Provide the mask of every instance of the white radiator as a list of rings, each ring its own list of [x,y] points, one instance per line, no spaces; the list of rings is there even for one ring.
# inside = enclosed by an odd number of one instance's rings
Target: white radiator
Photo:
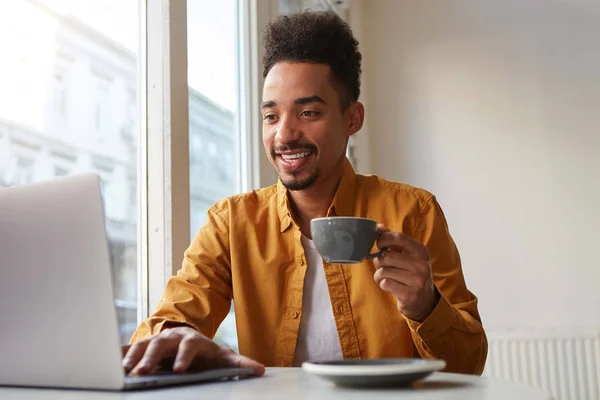
[[[555,331],[551,330],[543,332],[518,332],[488,333],[489,351],[484,376],[520,382],[539,387],[552,394],[556,400],[600,400],[600,330],[574,331]]]

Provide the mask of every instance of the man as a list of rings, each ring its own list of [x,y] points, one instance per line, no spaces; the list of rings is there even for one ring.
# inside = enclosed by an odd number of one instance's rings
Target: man
[[[182,267],[168,283],[157,311],[136,330],[123,362],[126,371],[136,374],[150,373],[164,359],[174,359],[173,370],[180,373],[196,363],[250,367],[262,375],[265,366],[297,366],[307,359],[408,357],[441,358],[447,361],[447,371],[481,374],[487,354],[487,342],[477,309],[477,298],[466,289],[458,252],[448,231],[444,215],[434,196],[424,190],[375,177],[356,174],[345,156],[348,139],[362,128],[365,107],[359,102],[361,53],[349,27],[333,13],[304,12],[276,18],[265,30],[264,82],[262,107],[264,147],[280,178],[277,185],[222,200],[209,209],[207,220],[186,252]],[[310,221],[315,217],[347,215],[374,219],[381,223],[377,248],[389,248],[381,257],[355,265],[328,265],[317,255],[311,240]],[[217,345],[211,340],[234,298],[240,355]]]

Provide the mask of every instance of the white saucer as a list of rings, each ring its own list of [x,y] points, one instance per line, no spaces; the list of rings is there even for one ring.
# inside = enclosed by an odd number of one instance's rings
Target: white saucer
[[[364,360],[348,360],[304,362],[301,367],[306,371],[333,382],[339,385],[348,386],[406,386],[416,380],[422,379],[434,372],[446,368],[446,362],[442,360],[404,359],[366,359]]]

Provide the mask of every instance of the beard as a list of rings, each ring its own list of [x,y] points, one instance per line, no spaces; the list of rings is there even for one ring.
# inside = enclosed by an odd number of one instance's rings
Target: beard
[[[290,178],[284,179],[280,174],[280,179],[282,183],[287,190],[294,191],[298,191],[306,189],[313,185],[319,176],[318,171],[314,169],[305,177],[301,177],[293,176]]]

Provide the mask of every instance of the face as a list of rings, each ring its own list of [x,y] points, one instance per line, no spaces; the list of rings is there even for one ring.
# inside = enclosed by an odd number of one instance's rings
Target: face
[[[364,113],[362,103],[353,103],[344,110],[341,109],[339,91],[334,85],[329,66],[325,64],[280,62],[274,65],[265,78],[261,111],[263,120],[263,143],[267,154],[271,162],[276,169],[283,184],[290,190],[304,190],[319,182],[335,178],[331,175],[340,173],[343,169],[348,138],[359,130],[362,125]]]

